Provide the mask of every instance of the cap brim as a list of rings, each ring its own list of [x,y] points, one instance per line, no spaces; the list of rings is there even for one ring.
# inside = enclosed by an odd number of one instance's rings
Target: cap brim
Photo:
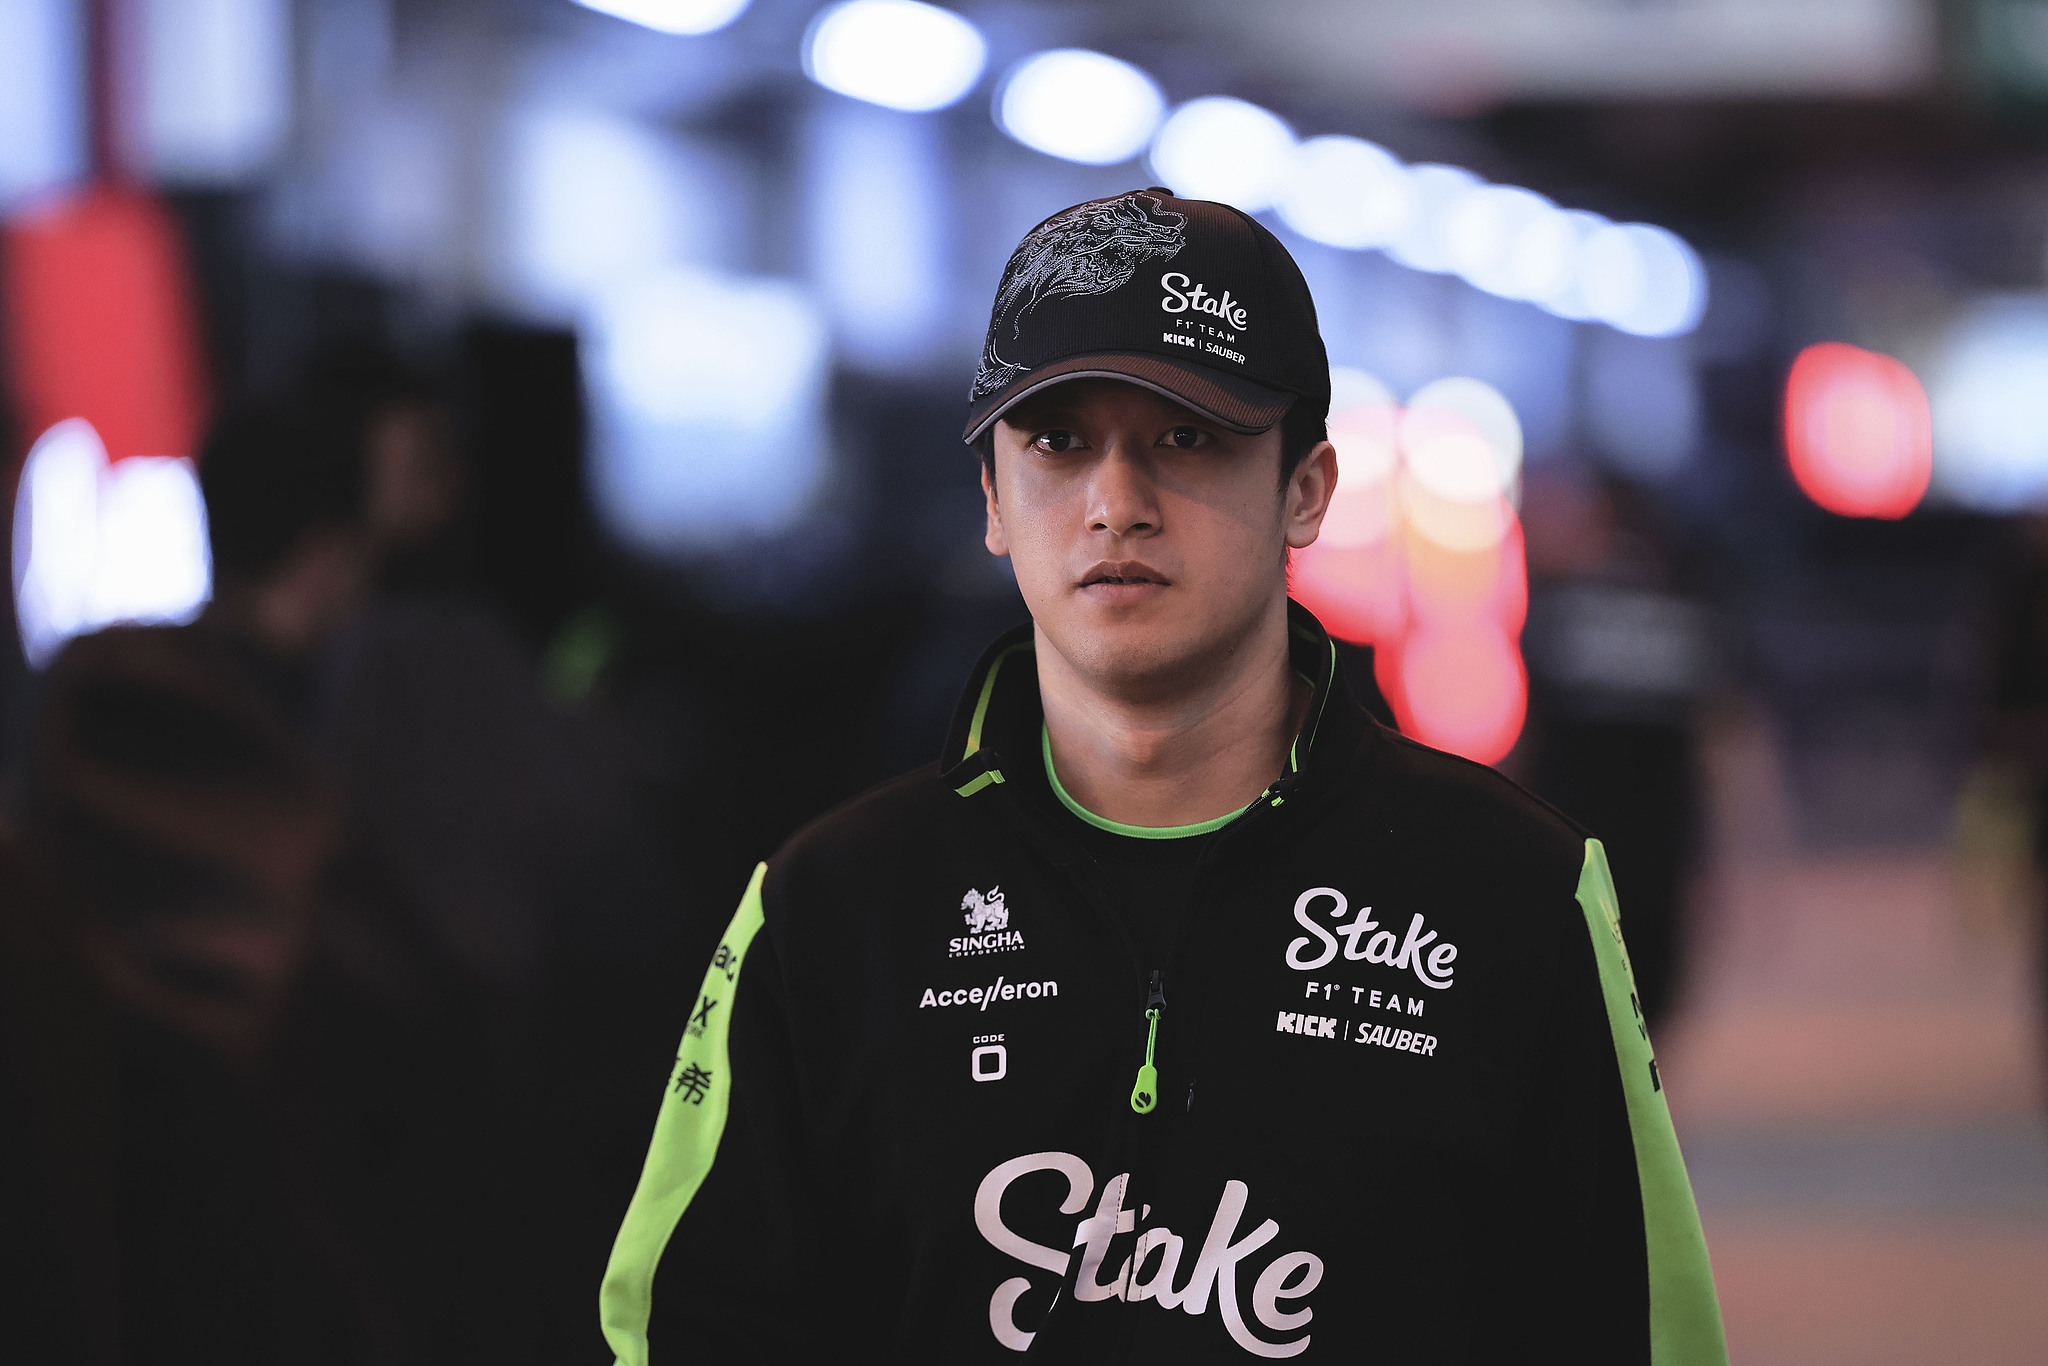
[[[1221,372],[1196,362],[1182,362],[1149,353],[1107,352],[1063,358],[1038,368],[972,406],[962,440],[972,444],[1013,406],[1053,385],[1081,378],[1108,378],[1136,384],[1191,409],[1231,431],[1246,435],[1264,432],[1280,421],[1297,398],[1294,394]]]

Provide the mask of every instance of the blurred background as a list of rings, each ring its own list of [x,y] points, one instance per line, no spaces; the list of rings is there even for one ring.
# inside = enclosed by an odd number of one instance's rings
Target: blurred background
[[[1294,252],[1313,286],[1331,359],[1343,484],[1322,541],[1295,561],[1294,590],[1341,636],[1350,685],[1409,734],[1499,766],[1605,837],[1740,1363],[2018,1363],[2048,1359],[2048,1157],[2040,1001],[2048,698],[2048,2],[2033,0],[1292,0],[1280,4],[733,0],[0,0],[0,407],[12,564],[0,671],[0,1354],[20,1363],[602,1361],[594,1294],[702,963],[755,861],[832,803],[935,755],[963,671],[1023,607],[1005,567],[982,551],[976,464],[957,436],[993,284],[1021,233],[1071,202],[1154,183],[1256,212]]]

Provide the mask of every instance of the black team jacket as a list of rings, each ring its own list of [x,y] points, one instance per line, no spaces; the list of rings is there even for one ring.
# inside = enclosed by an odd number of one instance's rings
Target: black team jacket
[[[600,1296],[604,1333],[625,1365],[799,1360],[1239,1362],[1256,1358],[1437,1363],[1539,1360],[1693,1366],[1726,1361],[1707,1253],[1649,1042],[1641,1027],[1604,854],[1597,840],[1490,769],[1423,747],[1374,724],[1350,699],[1320,625],[1290,604],[1294,662],[1316,691],[1285,774],[1210,840],[1167,961],[1142,961],[1096,892],[1102,881],[1045,781],[1039,696],[1028,626],[992,645],[966,690],[941,765],[886,783],[810,825],[756,873],[702,983]]]

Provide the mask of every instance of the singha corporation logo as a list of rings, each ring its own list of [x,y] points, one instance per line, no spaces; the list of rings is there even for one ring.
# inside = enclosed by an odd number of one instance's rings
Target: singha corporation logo
[[[979,934],[1008,928],[1009,915],[1000,887],[994,887],[985,895],[978,890],[970,889],[963,898],[961,906],[966,924],[971,933]]]
[[[1022,932],[1009,929],[1010,915],[1002,890],[997,885],[985,893],[971,887],[962,898],[960,909],[969,934],[949,940],[949,956],[958,957],[1010,951],[1024,948]]]

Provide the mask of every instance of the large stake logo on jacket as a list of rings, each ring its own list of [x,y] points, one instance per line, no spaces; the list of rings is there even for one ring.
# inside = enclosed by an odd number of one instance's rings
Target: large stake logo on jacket
[[[1147,1228],[1109,1281],[1101,1278],[1102,1267],[1114,1237],[1135,1230],[1138,1211],[1123,1207],[1130,1175],[1123,1172],[1103,1185],[1093,1213],[1077,1222],[1070,1246],[1084,1249],[1072,1292],[1078,1301],[1153,1301],[1163,1308],[1200,1316],[1207,1311],[1212,1291],[1227,1332],[1242,1349],[1263,1358],[1290,1358],[1308,1349],[1310,1333],[1276,1343],[1257,1336],[1247,1324],[1239,1298],[1238,1265],[1279,1236],[1279,1223],[1269,1217],[1241,1238],[1236,1233],[1250,1195],[1246,1182],[1227,1180],[1211,1223],[1185,1280],[1176,1286],[1186,1240],[1162,1224]],[[997,1165],[980,1183],[974,1201],[975,1225],[991,1246],[1017,1260],[1064,1277],[1071,1263],[1070,1252],[1034,1243],[1012,1231],[1002,1220],[1002,1201],[1010,1185],[1028,1172],[1055,1171],[1067,1177],[1068,1193],[1058,1210],[1069,1215],[1081,1213],[1095,1189],[1095,1177],[1085,1160],[1063,1151],[1026,1154]],[[1280,1302],[1302,1299],[1315,1289],[1323,1276],[1323,1260],[1312,1252],[1297,1251],[1280,1254],[1265,1265],[1251,1285],[1250,1302],[1255,1321],[1278,1334],[1304,1329],[1313,1317],[1313,1308],[1283,1309]],[[1018,1328],[1013,1315],[1017,1301],[1032,1285],[1026,1277],[1004,1279],[993,1291],[988,1309],[991,1332],[1010,1351],[1028,1350],[1036,1333]]]

